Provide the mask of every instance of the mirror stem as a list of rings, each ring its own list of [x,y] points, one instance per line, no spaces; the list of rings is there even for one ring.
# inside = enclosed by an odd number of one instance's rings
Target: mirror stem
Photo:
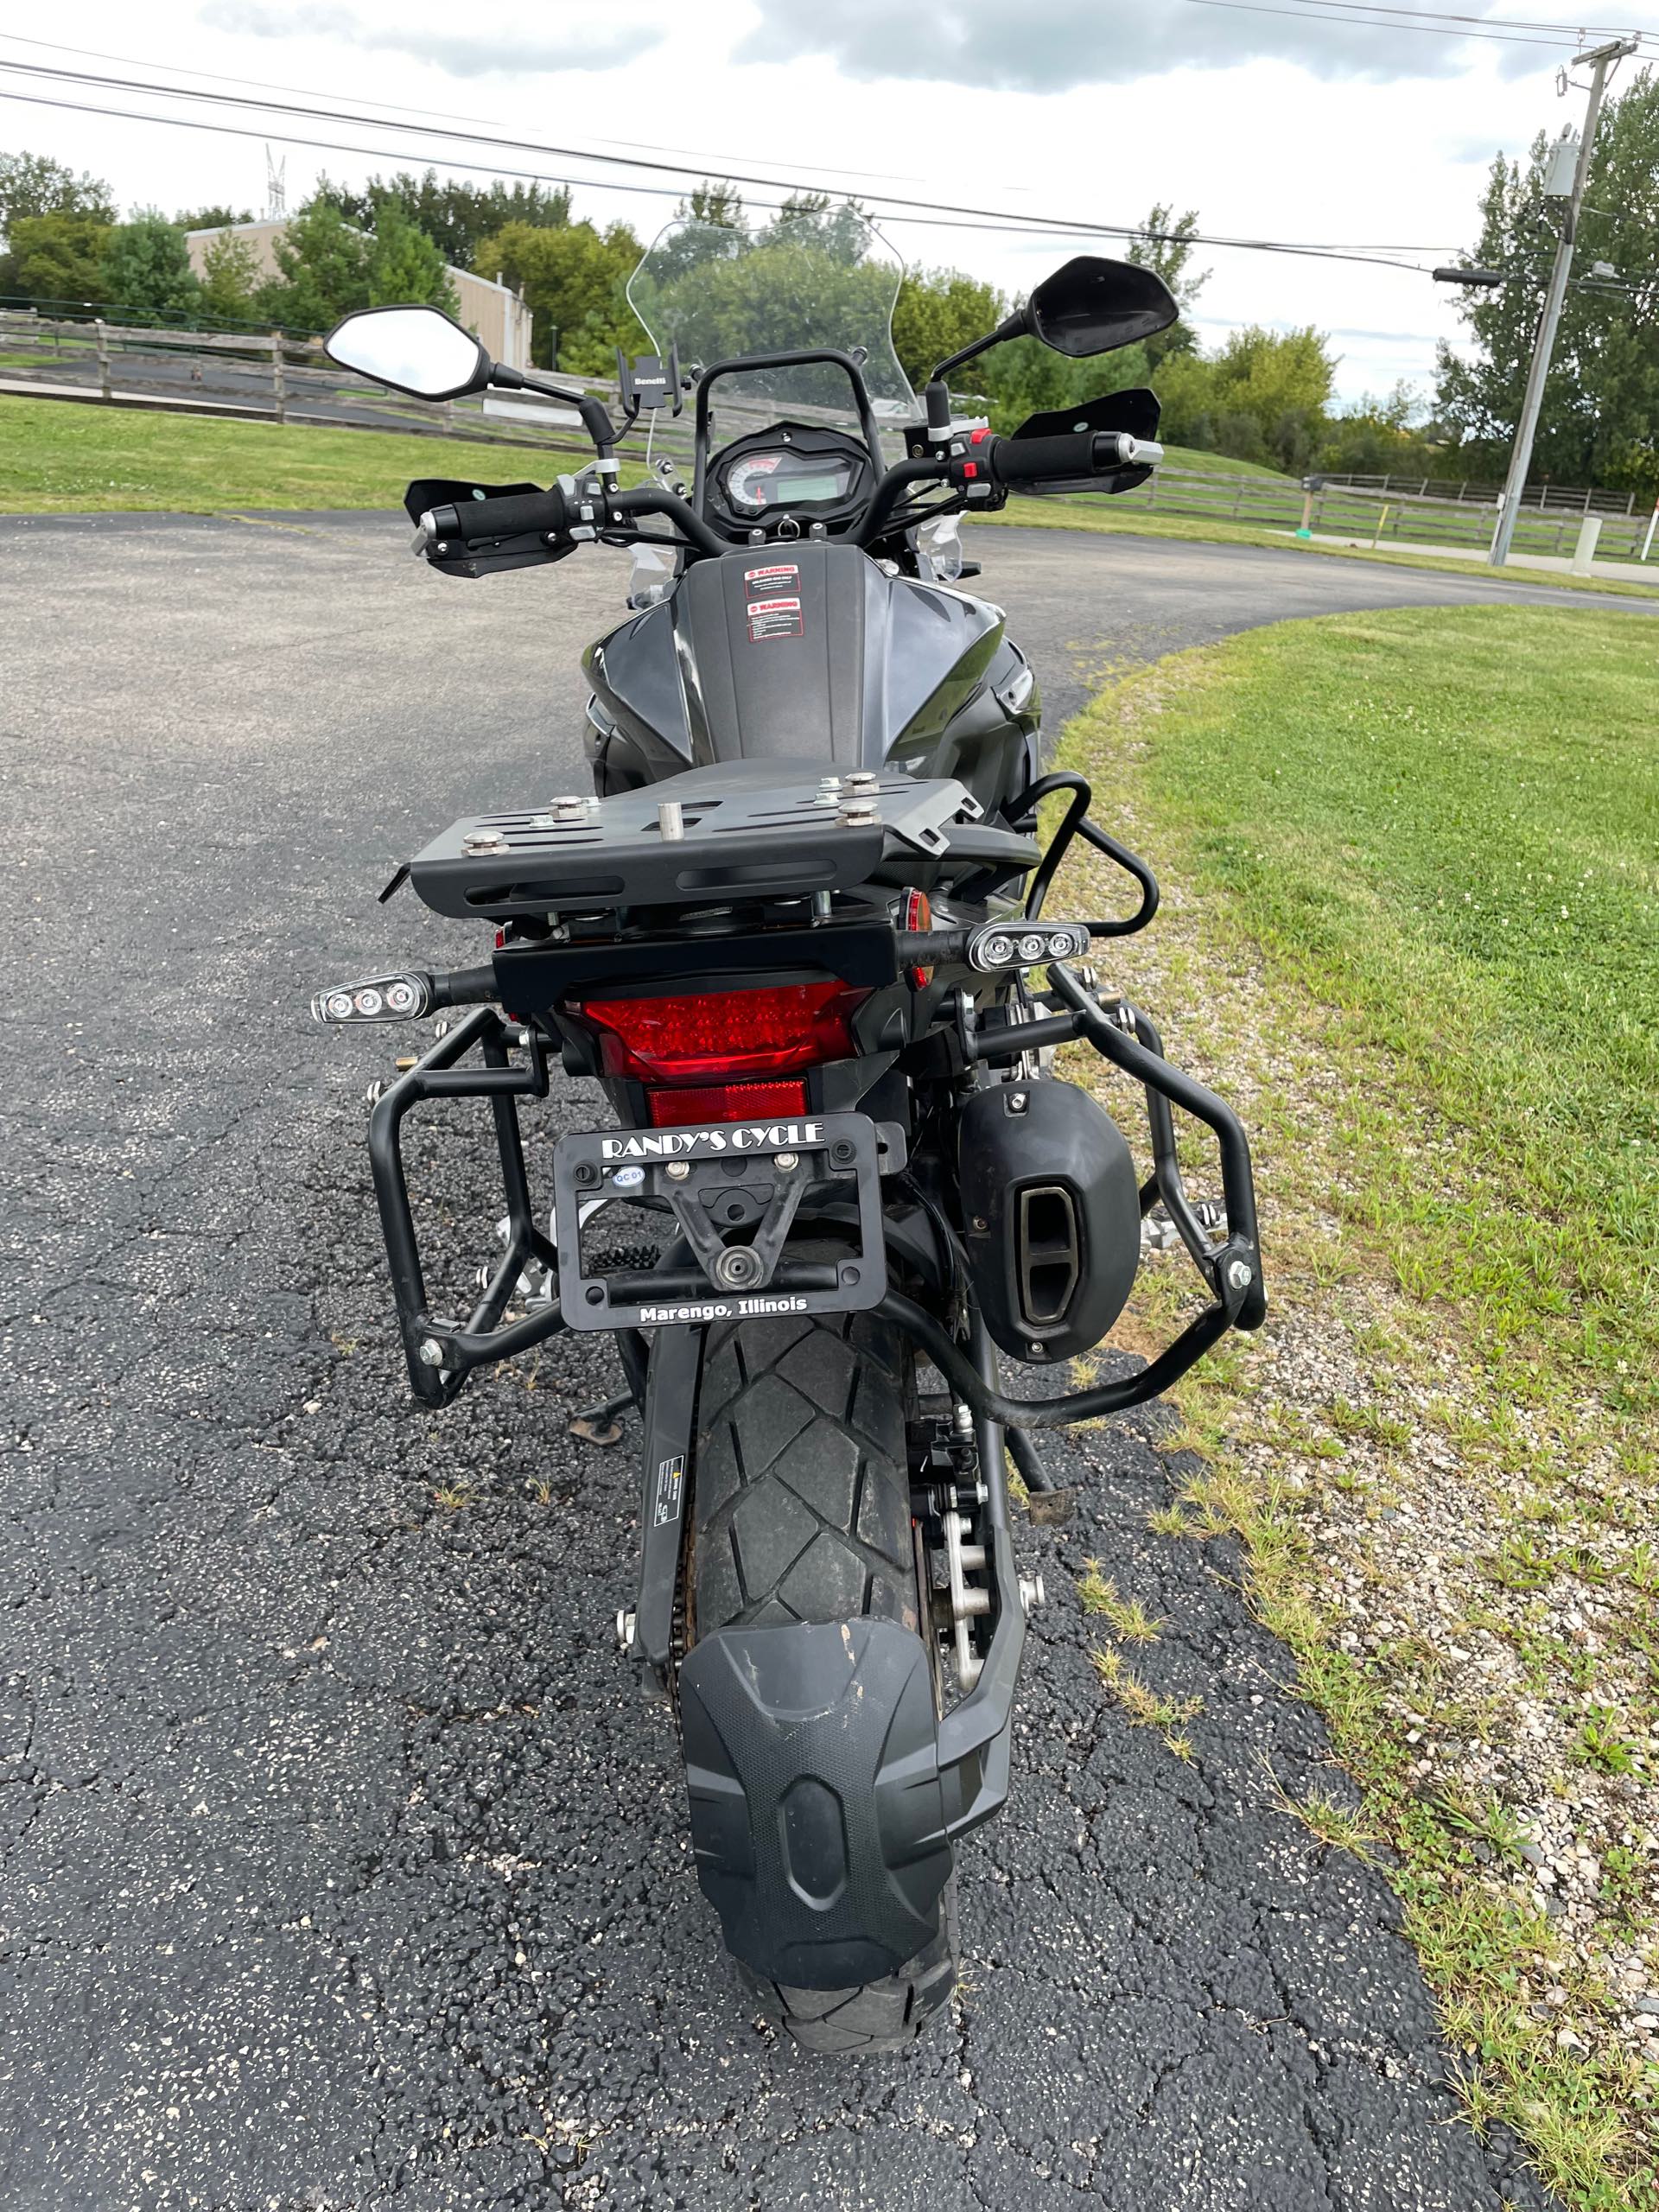
[[[992,333],[971,343],[935,367],[931,382],[940,382],[949,372],[1000,344],[1029,333],[1029,325],[1026,309],[1022,308],[1012,314]]]
[[[492,385],[504,390],[522,390],[564,402],[575,408],[602,459],[610,456],[616,433],[602,403],[586,391],[569,391],[532,372],[526,373],[499,363],[493,365],[489,380]]]

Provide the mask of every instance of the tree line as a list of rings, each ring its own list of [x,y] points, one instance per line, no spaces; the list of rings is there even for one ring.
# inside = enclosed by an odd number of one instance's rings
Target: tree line
[[[455,311],[451,269],[466,269],[520,290],[531,313],[532,358],[538,365],[600,378],[645,342],[625,289],[645,246],[630,225],[577,219],[568,188],[457,183],[429,170],[373,177],[359,188],[321,181],[276,243],[271,276],[232,226],[251,219],[225,206],[118,219],[106,185],[41,156],[0,154],[0,297],[93,303],[127,321],[317,333],[357,307],[420,300]],[[1154,205],[1126,251],[1164,276],[1182,309],[1172,328],[1101,362],[1068,360],[1026,339],[995,350],[961,372],[999,429],[1096,394],[1105,370],[1116,387],[1151,382],[1160,394],[1166,442],[1289,472],[1394,473],[1493,480],[1501,476],[1521,397],[1558,206],[1541,193],[1547,143],[1541,135],[1524,163],[1497,158],[1483,199],[1474,261],[1503,269],[1510,282],[1465,305],[1471,354],[1440,346],[1434,399],[1427,410],[1408,385],[1338,410],[1332,402],[1338,359],[1319,329],[1236,329],[1213,347],[1200,344],[1192,310],[1209,273],[1194,267],[1197,213]],[[1578,251],[1581,272],[1605,260],[1616,277],[1578,284],[1569,298],[1534,469],[1541,475],[1659,491],[1659,89],[1647,69],[1605,108]],[[989,283],[957,268],[908,271],[893,313],[894,350],[912,387],[941,359],[1002,320],[1010,302]],[[713,181],[695,189],[677,212],[709,224],[740,228],[751,219],[734,189]],[[836,219],[829,195],[808,193],[754,220],[764,228]],[[190,265],[186,232],[219,227],[199,275]]]

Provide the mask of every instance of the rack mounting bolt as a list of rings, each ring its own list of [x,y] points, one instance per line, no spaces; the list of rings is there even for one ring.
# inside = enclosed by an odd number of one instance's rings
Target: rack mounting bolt
[[[1028,1614],[1041,1608],[1046,1603],[1046,1588],[1043,1577],[1040,1573],[1032,1576],[1020,1576],[1019,1587],[1023,1610]]]
[[[1241,1291],[1247,1289],[1253,1281],[1253,1270],[1248,1263],[1241,1259],[1236,1259],[1230,1263],[1227,1272],[1229,1283],[1234,1289]]]
[[[782,1172],[792,1171],[798,1164],[798,1155],[793,1152],[785,1150],[779,1153],[774,1156],[774,1167]]]
[[[1014,1091],[1008,1101],[1008,1110],[1014,1114],[1022,1114],[1027,1110],[1028,1102],[1027,1094],[1023,1091]]]
[[[422,1363],[433,1368],[437,1368],[442,1365],[445,1357],[444,1348],[439,1341],[434,1338],[429,1337],[422,1340],[418,1349],[418,1358]]]
[[[668,1164],[665,1173],[670,1179],[677,1181],[683,1180],[689,1176],[690,1171],[689,1165],[683,1161],[672,1161]]]

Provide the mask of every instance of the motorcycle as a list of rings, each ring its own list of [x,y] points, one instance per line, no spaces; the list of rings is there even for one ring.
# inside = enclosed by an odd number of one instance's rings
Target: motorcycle
[[[698,1878],[761,2014],[809,2050],[899,2050],[947,2005],[958,1975],[953,1847],[1004,1804],[1027,1616],[1043,1594],[1017,1560],[1007,1462],[1047,1489],[1033,1433],[1151,1400],[1230,1329],[1259,1326],[1265,1306],[1249,1145],[1230,1108],[1167,1059],[1147,1014],[1102,989],[1084,955],[1151,922],[1159,898],[1151,869],[1092,818],[1086,779],[1042,770],[1038,683],[995,606],[967,592],[957,518],[1002,506],[1011,489],[1125,491],[1158,461],[1156,397],[1139,388],[1033,416],[1010,437],[954,409],[947,378],[991,346],[1025,336],[1077,359],[1141,339],[1173,321],[1176,303],[1148,269],[1086,256],[1071,260],[999,327],[938,365],[917,405],[893,352],[890,322],[899,270],[874,231],[845,209],[754,232],[676,222],[645,255],[628,294],[658,351],[618,362],[620,425],[594,396],[503,365],[436,308],[388,306],[346,316],[327,340],[334,360],[401,392],[438,402],[496,388],[563,399],[593,440],[594,461],[547,488],[423,480],[406,497],[420,557],[450,577],[556,563],[589,543],[635,549],[629,618],[588,649],[589,793],[525,800],[452,824],[397,872],[431,910],[492,929],[492,955],[472,969],[376,975],[320,992],[316,1018],[348,1027],[465,1008],[374,1104],[368,1143],[410,1382],[422,1406],[447,1405],[477,1370],[572,1329],[613,1336],[626,1389],[575,1427],[603,1440],[630,1406],[642,1417],[638,1584],[617,1630],[626,1658],[677,1719]],[[460,1098],[490,1101],[505,1195],[504,1253],[464,1316],[434,1308],[405,1179],[399,1133],[411,1110]],[[1152,1214],[1197,1267],[1207,1302],[1148,1365],[1083,1389],[1065,1388],[1065,1363],[1098,1345],[1125,1306]],[[564,1075],[598,1079],[615,1119],[550,1146],[551,1211],[537,1205],[518,1112]],[[1056,1049],[1080,1039],[1145,1092],[1150,1173],[1091,1093],[1054,1073]],[[1128,913],[1056,920],[1045,909],[1057,872],[1079,839],[1124,874]],[[643,429],[652,445],[690,404],[691,480],[664,457],[626,486],[617,444]],[[1177,1111],[1214,1134],[1223,1200],[1190,1196],[1177,1155]],[[999,1358],[1055,1373],[1010,1395]],[[603,1248],[599,1217],[633,1224],[631,1251]]]

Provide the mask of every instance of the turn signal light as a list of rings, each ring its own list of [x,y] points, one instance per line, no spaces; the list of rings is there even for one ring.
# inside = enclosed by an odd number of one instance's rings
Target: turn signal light
[[[416,972],[378,976],[335,986],[317,994],[311,1001],[312,1019],[326,1027],[359,1021],[380,1021],[418,1018],[428,1011],[433,1001],[430,977]]]
[[[1090,941],[1087,927],[1081,924],[1049,924],[1016,919],[1010,922],[985,924],[973,932],[967,948],[967,964],[976,972],[993,974],[1046,964],[1052,961],[1079,958],[1089,950]]]

